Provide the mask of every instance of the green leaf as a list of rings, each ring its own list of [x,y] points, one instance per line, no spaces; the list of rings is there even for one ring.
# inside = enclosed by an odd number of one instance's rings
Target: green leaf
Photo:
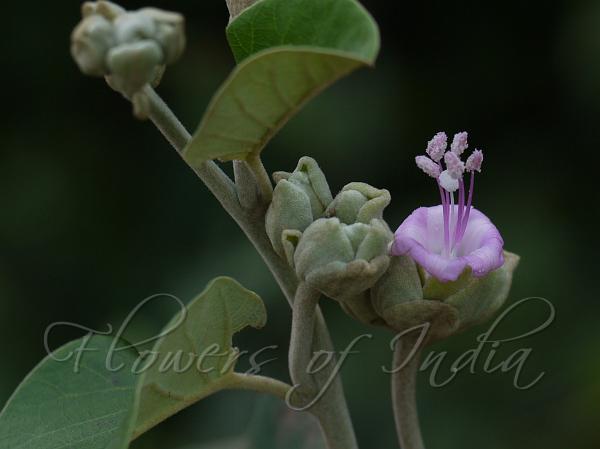
[[[261,0],[235,19],[228,28],[228,35],[235,57],[240,63],[214,96],[197,131],[184,151],[184,157],[191,166],[196,167],[209,159],[242,160],[258,155],[269,141],[308,101],[334,82],[357,68],[374,63],[379,49],[379,31],[371,16],[355,0]]]
[[[276,449],[326,449],[326,445],[321,432],[317,419],[308,412],[299,412],[291,410],[285,403],[272,397],[262,396],[257,400],[254,412],[245,436],[247,442],[245,448]]]
[[[128,447],[135,417],[137,378],[133,373],[132,367],[138,358],[137,352],[131,349],[112,351],[111,346],[116,342],[112,337],[94,336],[69,343],[46,358],[33,370],[17,389],[0,415],[0,449],[124,449]],[[120,369],[108,370],[107,361],[111,361],[111,366]]]
[[[232,335],[248,326],[260,328],[266,324],[266,312],[262,300],[254,293],[244,288],[233,279],[222,277],[212,281],[202,293],[174,318],[154,347],[151,354],[147,355],[148,367],[141,380],[142,394],[134,438],[170,416],[201,399],[220,390],[227,388],[234,382],[232,378],[237,352],[232,346]]]
[[[272,47],[289,45],[294,46],[307,46],[325,49],[335,49],[372,65],[379,50],[380,40],[377,24],[360,3],[354,0],[263,0],[256,3],[241,14],[227,27],[227,37],[235,58],[239,62],[251,55]]]

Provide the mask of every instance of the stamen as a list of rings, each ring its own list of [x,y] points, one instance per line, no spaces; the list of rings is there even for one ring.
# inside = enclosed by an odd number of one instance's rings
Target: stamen
[[[461,229],[458,241],[460,243],[466,231],[468,225],[469,217],[472,205],[473,196],[474,190],[474,186],[475,172],[471,170],[470,183],[468,200],[467,202],[465,215],[463,221],[461,225]]]
[[[428,143],[426,151],[431,158],[434,162],[439,162],[443,157],[447,147],[447,135],[443,132],[438,132]]]
[[[417,166],[424,172],[431,177],[437,179],[441,173],[441,169],[440,165],[429,158],[425,156],[417,156],[415,159]]]
[[[447,197],[447,192],[441,185],[438,179],[438,184],[441,198],[442,202],[443,212],[444,236],[444,241],[443,256],[447,256],[449,252],[449,237],[448,220]]]
[[[466,170],[469,172],[475,172],[473,171],[481,172],[481,170],[483,159],[483,152],[477,149],[476,148],[466,161]]]
[[[456,215],[454,197],[454,193],[449,193],[450,197],[450,214],[449,229],[449,233],[452,234],[453,228],[453,223],[455,222],[454,217]],[[455,239],[450,241],[449,255],[451,256],[454,248],[454,245]]]
[[[447,170],[454,179],[459,180],[462,176],[465,170],[465,165],[455,153],[451,152],[447,152],[444,156],[444,160],[446,164]]]
[[[445,245],[444,250],[444,257],[448,257],[450,253],[450,241],[449,218],[449,192],[444,190],[445,201],[444,218],[444,241]]]
[[[451,145],[451,151],[459,157],[468,147],[468,132],[461,132],[454,135],[453,141]]]
[[[429,156],[419,156],[415,158],[416,164],[423,172],[437,180],[442,204],[444,235],[444,247],[442,253],[443,257],[453,257],[455,249],[461,242],[466,232],[473,201],[475,172],[481,172],[483,153],[477,149],[468,157],[466,163],[462,162],[460,156],[468,147],[468,132],[461,132],[454,135],[450,149],[447,153],[447,135],[443,132],[438,132],[428,143],[426,151]],[[468,196],[467,196],[463,177],[465,170],[471,174]],[[458,189],[458,204],[455,204],[454,194]]]
[[[454,236],[454,242],[453,249],[459,243],[459,239],[462,229],[463,219],[465,211],[465,195],[464,182],[462,178],[459,182],[459,201],[457,222],[456,224]]]

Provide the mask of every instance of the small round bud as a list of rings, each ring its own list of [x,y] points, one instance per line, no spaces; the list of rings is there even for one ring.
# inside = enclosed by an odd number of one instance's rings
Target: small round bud
[[[81,10],[83,18],[93,15],[100,15],[107,19],[107,20],[112,21],[118,16],[125,13],[127,11],[120,6],[111,2],[103,0],[96,2],[85,2],[82,6],[82,10]]]
[[[150,83],[155,79],[160,68],[159,64],[163,58],[163,54],[159,45],[150,39],[116,47],[114,47],[108,54],[107,61],[110,72],[110,83],[112,87],[119,91],[131,96],[138,91],[145,85]]]
[[[137,11],[129,12],[117,5],[104,1],[85,3],[82,9],[83,19],[73,32],[72,39],[72,55],[83,72],[90,75],[106,77],[109,85],[131,99],[136,109],[143,117],[144,101],[138,94],[146,84],[157,84],[164,70],[164,66],[173,62],[182,54],[185,46],[184,20],[181,15],[152,8],[147,8]]]
[[[142,11],[153,18],[156,24],[156,30],[154,36],[161,46],[165,55],[165,64],[171,64],[180,58],[185,48],[186,43],[184,30],[185,24],[185,19],[181,14],[165,11],[154,8],[144,8]]]
[[[356,223],[349,225],[342,223],[338,218],[323,218],[312,223],[304,232],[299,241],[294,254],[294,265],[299,278],[329,297],[341,301],[353,298],[371,288],[388,267],[389,261],[387,249],[392,237],[386,225],[376,218],[368,224]]]
[[[82,72],[88,75],[95,76],[103,76],[107,71],[106,56],[110,48],[115,44],[114,29],[113,24],[101,15],[90,15],[83,20],[75,29],[72,35],[71,53],[77,64]]]
[[[342,222],[346,224],[361,223],[369,223],[374,219],[382,219],[383,215],[383,210],[391,203],[391,196],[388,190],[382,189],[378,189],[367,184],[358,182],[354,182],[346,185],[329,206],[324,216],[331,217],[337,217]]]
[[[332,200],[331,193],[324,174],[314,159],[307,157],[302,157],[293,173],[279,172],[274,174],[276,185],[274,189],[272,201],[266,213],[265,223],[267,234],[276,252],[283,257],[284,253],[283,233],[288,230],[303,231],[315,220],[323,216],[325,210]]]
[[[120,44],[126,44],[153,38],[156,32],[156,25],[152,17],[141,11],[136,12],[130,12],[119,16],[114,20],[116,40]]]

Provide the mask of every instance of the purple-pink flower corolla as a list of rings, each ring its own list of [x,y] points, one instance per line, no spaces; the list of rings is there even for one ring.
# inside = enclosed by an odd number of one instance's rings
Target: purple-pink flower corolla
[[[429,143],[426,151],[429,156],[416,156],[416,165],[437,181],[442,204],[434,207],[422,207],[414,211],[401,225],[396,232],[391,249],[392,256],[408,254],[424,269],[432,276],[443,282],[456,280],[469,267],[475,277],[481,277],[492,271],[501,267],[504,263],[503,248],[504,242],[498,230],[486,216],[472,206],[474,189],[475,172],[481,172],[483,153],[476,148],[464,163],[460,157],[468,147],[466,131],[455,135],[449,151],[447,151],[447,135],[439,131]],[[467,193],[463,178],[465,171],[470,174],[469,188]]]

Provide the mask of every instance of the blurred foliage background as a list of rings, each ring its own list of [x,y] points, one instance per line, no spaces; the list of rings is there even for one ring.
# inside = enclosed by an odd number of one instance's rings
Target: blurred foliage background
[[[431,388],[424,372],[419,393],[423,431],[429,448],[546,449],[600,447],[600,353],[597,238],[598,156],[600,142],[600,2],[592,0],[409,2],[363,1],[381,25],[383,50],[376,69],[357,72],[314,101],[278,135],[263,154],[269,171],[293,169],[299,156],[310,155],[318,159],[335,192],[349,181],[362,181],[391,190],[393,201],[385,216],[394,227],[414,208],[437,201],[435,186],[414,167],[414,157],[436,131],[470,131],[470,143],[485,150],[484,174],[478,178],[476,205],[491,217],[503,233],[508,249],[523,256],[509,302],[532,296],[548,298],[558,310],[555,322],[541,334],[502,345],[496,360],[501,361],[519,348],[533,348],[521,376],[523,384],[545,371],[540,383],[524,392],[513,387],[514,372],[487,374],[483,371],[484,351],[473,375],[465,370],[445,388]],[[44,356],[43,331],[53,321],[70,321],[98,329],[119,324],[142,299],[162,291],[189,301],[214,275],[232,275],[262,296],[268,306],[269,324],[263,331],[243,331],[235,343],[250,351],[266,345],[279,345],[265,356],[278,357],[264,372],[284,379],[291,312],[265,267],[238,229],[151,124],[133,120],[130,105],[97,79],[81,76],[69,55],[69,34],[79,19],[79,1],[4,3],[4,37],[1,41],[3,118],[0,122],[0,333],[0,404],[4,403],[26,373]],[[159,91],[191,130],[196,126],[211,95],[234,65],[224,37],[228,16],[224,1],[156,1],[151,5],[183,12],[188,20],[189,47],[183,59],[168,70]],[[359,440],[364,448],[396,448],[389,398],[389,378],[380,369],[390,361],[389,334],[353,323],[332,303],[323,305],[337,345],[342,348],[363,331],[374,334],[344,366],[343,377]],[[206,400],[168,421],[135,443],[134,448],[182,447],[243,434],[253,419],[257,395],[229,391]],[[131,339],[154,334],[173,312],[172,304],[163,302],[142,310],[126,332]],[[549,313],[539,304],[518,310],[503,322],[496,335],[515,336],[537,327]],[[432,348],[447,351],[450,361],[474,346],[484,326]],[[63,328],[51,333],[53,347],[81,333]],[[131,9],[147,5],[137,0],[126,3]],[[441,376],[450,376],[448,360]]]

